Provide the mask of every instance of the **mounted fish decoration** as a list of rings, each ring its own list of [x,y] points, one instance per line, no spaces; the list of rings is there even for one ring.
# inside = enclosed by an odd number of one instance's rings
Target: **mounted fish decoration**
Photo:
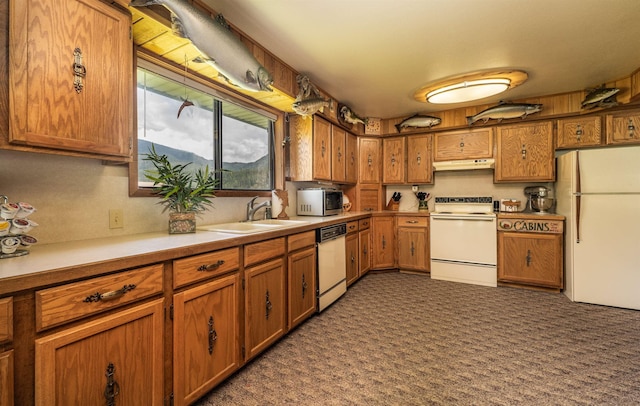
[[[618,88],[607,88],[601,87],[590,91],[582,102],[581,107],[583,109],[590,109],[598,107],[606,108],[615,106],[618,104],[616,99],[617,97],[617,93],[621,90]]]
[[[400,123],[395,125],[396,129],[400,133],[402,129],[411,127],[414,128],[430,128],[441,123],[441,119],[437,117],[432,116],[415,114],[415,115],[408,118],[404,120]]]
[[[251,91],[272,91],[271,86],[273,79],[271,75],[258,61],[244,44],[230,30],[220,13],[214,22],[207,14],[198,9],[186,0],[132,0],[129,6],[138,7],[159,4],[171,11],[173,29],[176,34],[190,40],[202,55],[201,61],[209,63],[232,85]]]
[[[325,99],[315,86],[311,82],[307,76],[302,75],[298,75],[296,79],[299,87],[299,91],[295,101],[292,105],[293,110],[298,114],[305,117],[310,116],[319,111],[323,112],[325,107],[333,108],[333,99]]]
[[[313,97],[315,98],[304,99],[306,100],[295,101],[292,105],[293,110],[298,114],[302,116],[310,116],[314,114],[319,111],[323,112],[324,107],[332,107],[333,103],[331,99],[326,100],[321,97]]]
[[[363,119],[358,116],[347,106],[343,104],[338,104],[338,115],[339,121],[343,124],[348,123],[352,125],[356,125],[356,124],[360,123],[366,126],[369,120],[366,118]]]
[[[519,118],[526,118],[528,115],[536,113],[542,110],[542,104],[510,103],[502,102],[499,104],[489,108],[473,116],[468,116],[467,121],[468,125],[471,125],[477,121],[481,120],[485,123],[490,119],[495,119],[499,122],[504,119]]]

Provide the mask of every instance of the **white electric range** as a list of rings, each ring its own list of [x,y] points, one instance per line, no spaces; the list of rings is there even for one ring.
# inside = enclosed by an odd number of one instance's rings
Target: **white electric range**
[[[435,279],[497,287],[497,239],[496,216],[493,212],[493,197],[482,197],[435,197],[435,210],[430,214],[431,220],[430,234],[431,244],[431,278]]]

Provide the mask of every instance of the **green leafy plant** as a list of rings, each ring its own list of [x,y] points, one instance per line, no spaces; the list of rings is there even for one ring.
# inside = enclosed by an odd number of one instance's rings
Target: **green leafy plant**
[[[145,170],[145,177],[154,182],[154,192],[163,198],[160,203],[165,206],[163,212],[169,210],[173,212],[183,213],[192,212],[199,213],[214,205],[210,199],[215,198],[214,194],[218,181],[210,170],[208,165],[193,172],[189,166],[193,163],[181,164],[172,164],[166,155],[161,155],[157,153],[152,143],[149,153],[145,155],[143,159],[152,163],[156,170]]]

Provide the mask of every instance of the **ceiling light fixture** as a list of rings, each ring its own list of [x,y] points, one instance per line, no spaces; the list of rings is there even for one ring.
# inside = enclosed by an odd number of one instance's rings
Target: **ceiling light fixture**
[[[442,87],[430,92],[426,96],[426,100],[430,103],[439,104],[458,103],[481,99],[487,97],[503,92],[509,88],[510,80],[499,78],[497,79],[486,79],[467,81],[462,82],[447,86]]]
[[[491,71],[483,71],[450,77],[424,86],[414,94],[414,98],[418,101],[436,104],[445,104],[462,103],[485,98],[495,95],[522,84],[528,77],[526,73],[522,71],[504,70],[493,70]]]

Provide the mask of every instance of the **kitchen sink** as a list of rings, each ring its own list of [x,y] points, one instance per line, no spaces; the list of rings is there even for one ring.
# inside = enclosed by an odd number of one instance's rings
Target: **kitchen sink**
[[[210,225],[198,227],[199,230],[238,234],[249,234],[270,231],[280,228],[291,227],[308,223],[307,221],[295,220],[288,220],[269,219],[265,220],[261,220],[250,222],[236,222]]]

